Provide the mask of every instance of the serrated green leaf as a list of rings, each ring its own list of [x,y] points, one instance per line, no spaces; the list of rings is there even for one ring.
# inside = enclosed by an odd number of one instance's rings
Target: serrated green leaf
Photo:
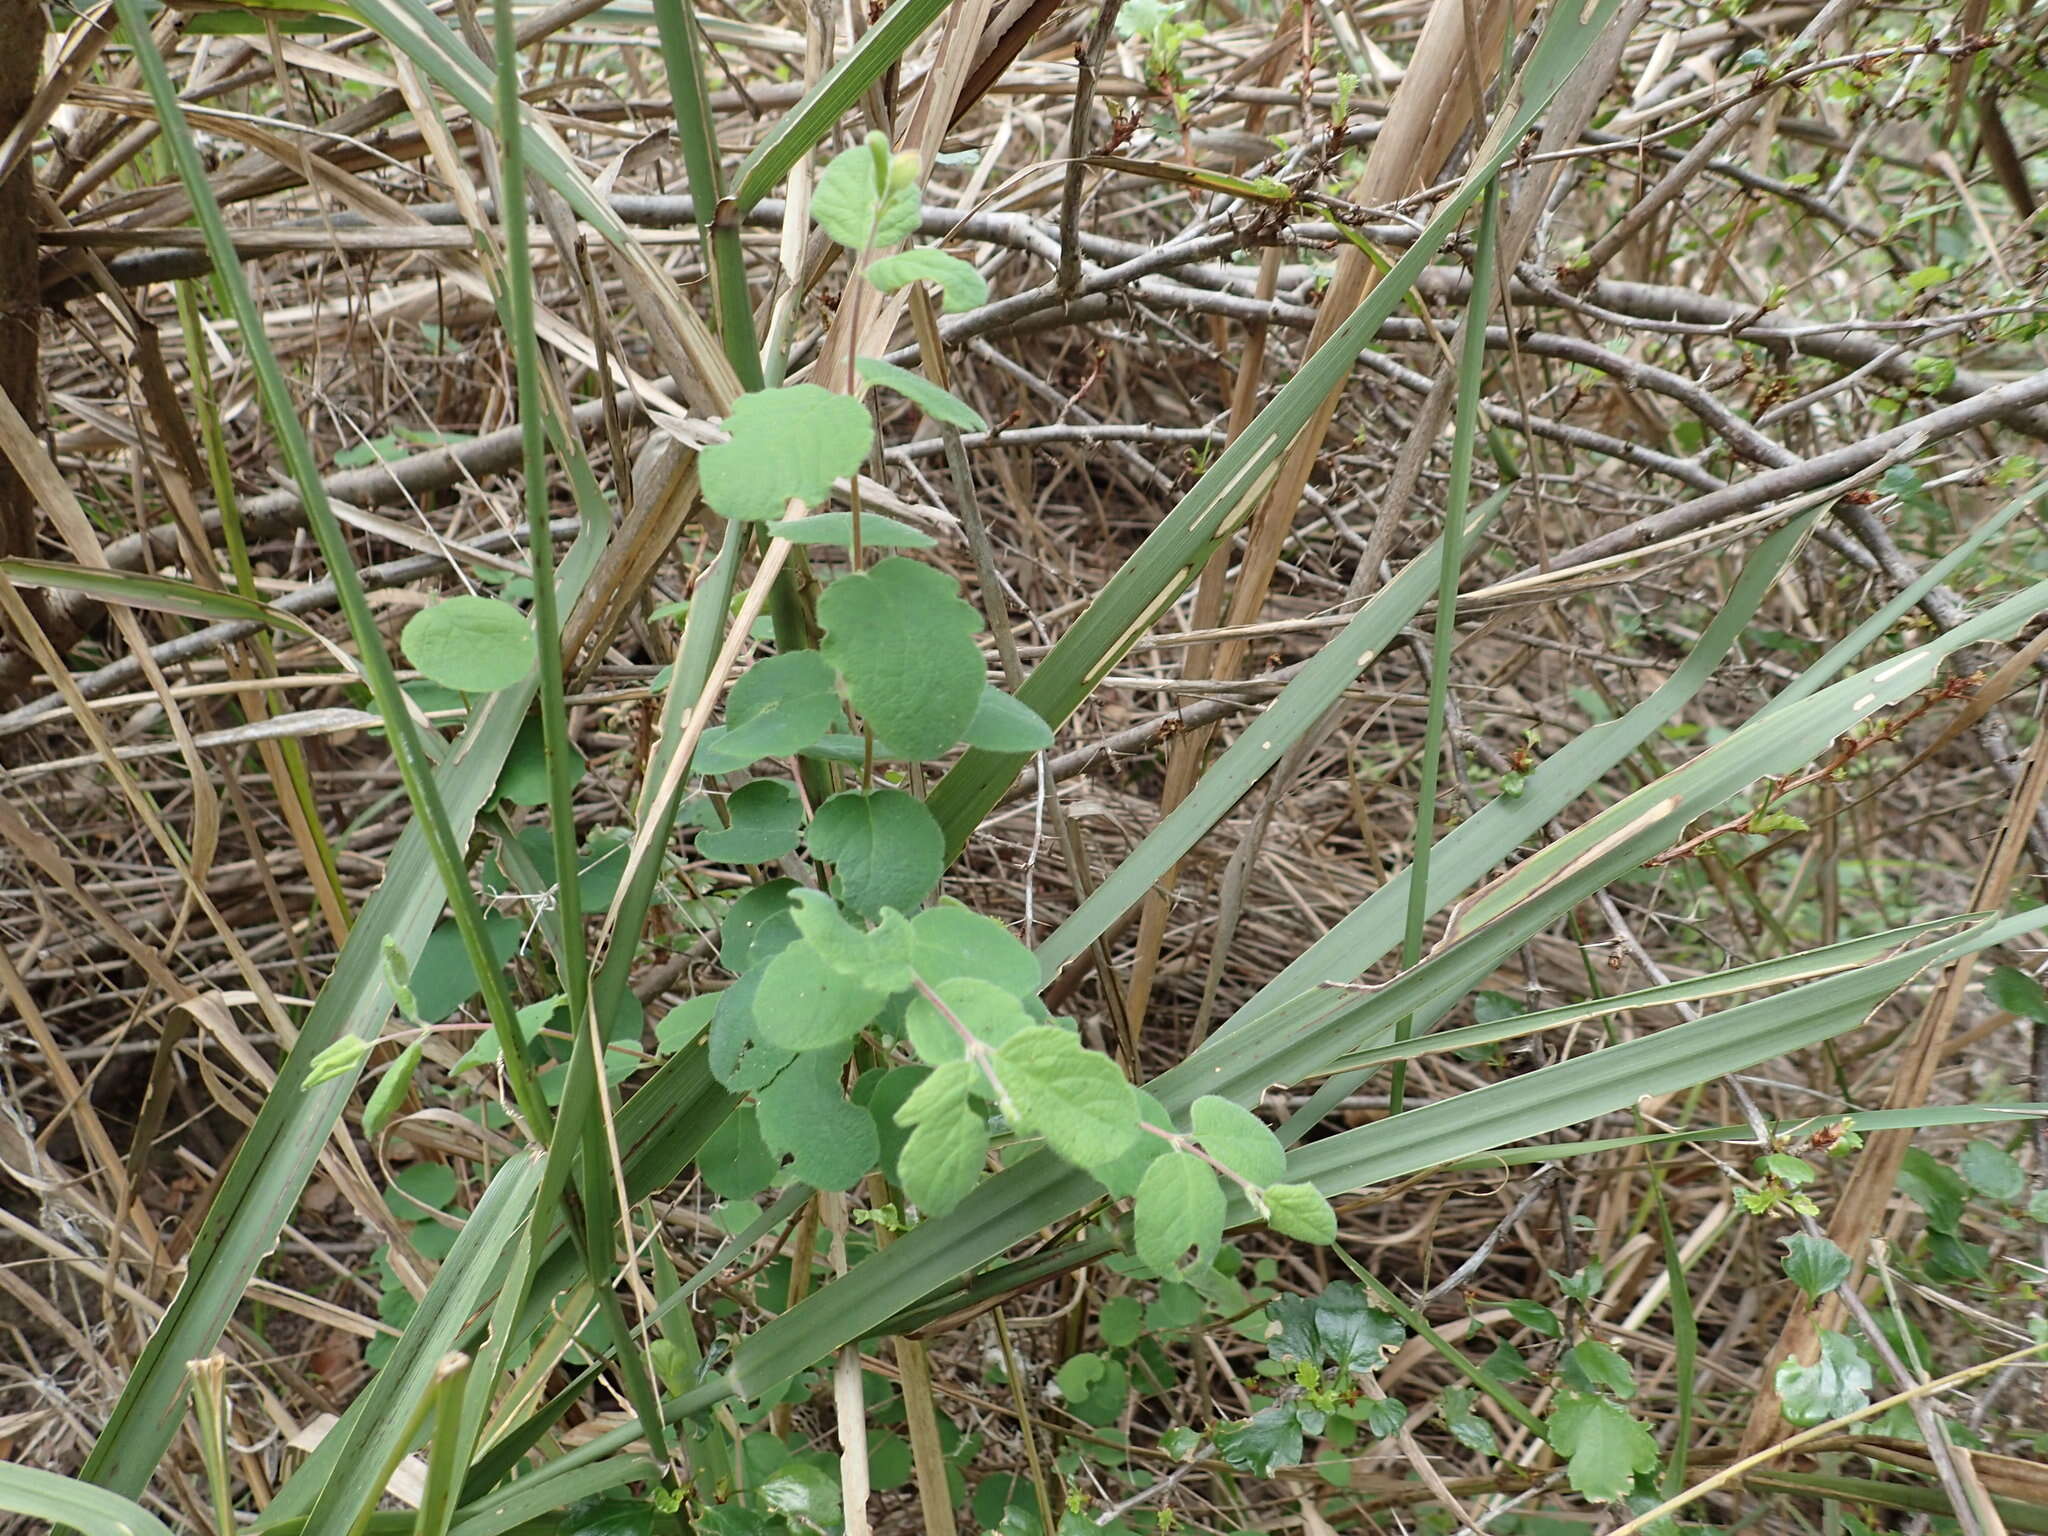
[[[1269,1184],[1263,1191],[1267,1225],[1279,1234],[1318,1245],[1327,1245],[1335,1241],[1337,1228],[1335,1212],[1327,1199],[1310,1184]]]
[[[1137,1188],[1134,1215],[1134,1251],[1142,1261],[1166,1275],[1207,1261],[1220,1241],[1227,1203],[1214,1170],[1190,1153],[1170,1152],[1151,1162]]]
[[[941,288],[943,308],[946,313],[963,313],[987,302],[987,282],[972,264],[932,247],[918,247],[872,261],[866,271],[867,280],[881,292],[892,293],[914,281],[929,281]]]
[[[1498,1456],[1500,1448],[1490,1424],[1472,1409],[1477,1397],[1477,1389],[1467,1386],[1446,1389],[1439,1401],[1439,1412],[1448,1431],[1460,1444],[1485,1456]]]
[[[1069,1162],[1090,1169],[1118,1158],[1139,1137],[1134,1090],[1111,1059],[1084,1046],[1075,1036],[1050,1026],[1033,1026],[1011,1035],[996,1052],[995,1068],[1007,1100],[1006,1111],[1020,1130],[1042,1135],[1052,1150]]]
[[[383,1073],[365,1105],[362,1117],[362,1133],[374,1143],[395,1115],[409,1088],[422,1056],[423,1039],[416,1039],[405,1048]]]
[[[834,796],[818,808],[806,835],[811,855],[833,866],[838,897],[850,910],[872,919],[888,908],[912,912],[924,900],[943,872],[943,837],[923,802],[892,788],[868,792],[848,791]]]
[[[991,684],[986,686],[963,733],[963,740],[977,748],[1010,752],[1035,752],[1051,746],[1053,738],[1051,728],[1026,704]]]
[[[692,762],[696,771],[708,775],[735,772],[767,757],[787,757],[813,744],[844,718],[833,667],[814,651],[795,651],[767,658],[753,666],[735,682],[726,703],[726,729],[717,740],[700,747]]]
[[[782,779],[762,779],[747,783],[727,798],[726,810],[731,822],[727,828],[703,832],[696,839],[697,852],[708,858],[730,864],[760,864],[792,852],[799,842],[803,806],[794,785]]]
[[[976,713],[986,681],[982,655],[973,638],[982,622],[973,608],[960,597],[957,583],[947,573],[904,557],[890,557],[864,573],[848,574],[831,583],[818,598],[818,617],[826,631],[819,650],[845,680],[851,702],[890,751],[915,761],[936,757],[958,742]]]
[[[905,397],[931,418],[964,430],[980,432],[987,430],[987,421],[970,406],[935,381],[880,359],[861,357],[856,360],[856,370],[861,378],[872,385],[889,389]]]
[[[1909,1148],[1903,1156],[1897,1178],[1898,1187],[1921,1207],[1931,1230],[1953,1234],[1962,1220],[1966,1200],[1966,1189],[1960,1177],[1919,1148]]]
[[[533,670],[538,646],[528,618],[510,603],[474,595],[461,595],[444,600],[413,615],[400,634],[400,648],[413,667],[436,683],[466,694],[492,693],[518,684]]]
[[[800,1055],[757,1095],[758,1127],[764,1143],[771,1149],[792,1158],[787,1178],[825,1190],[846,1189],[877,1165],[880,1144],[875,1122],[865,1109],[848,1101],[840,1085],[843,1051],[821,1051]]]
[[[871,132],[867,142],[844,150],[829,162],[813,190],[811,215],[834,241],[850,250],[861,251],[893,245],[917,230],[922,200],[916,181],[894,174],[886,137]],[[882,145],[879,154],[873,146],[877,140]]]
[[[1202,1096],[1190,1108],[1191,1129],[1204,1151],[1251,1184],[1263,1186],[1284,1178],[1287,1158],[1276,1136],[1257,1116],[1234,1102],[1215,1096]]]
[[[805,545],[826,545],[849,549],[853,546],[855,516],[851,511],[827,510],[796,520],[777,519],[765,525],[772,536]],[[938,541],[931,536],[896,519],[871,511],[863,511],[859,517],[860,538],[864,548],[902,548],[925,549],[936,547]]]
[[[1547,1438],[1568,1461],[1567,1474],[1572,1487],[1583,1497],[1602,1502],[1618,1501],[1632,1492],[1637,1475],[1652,1472],[1657,1464],[1656,1444],[1646,1429],[1620,1406],[1602,1397],[1567,1392],[1546,1423]]]
[[[1362,1291],[1350,1282],[1336,1282],[1314,1296],[1282,1296],[1273,1302],[1269,1313],[1278,1330],[1269,1343],[1269,1358],[1283,1362],[1301,1361],[1354,1374],[1376,1372],[1388,1354],[1405,1342],[1406,1332],[1399,1319],[1370,1305]]]
[[[1033,1020],[1016,997],[997,985],[974,977],[956,977],[930,986],[944,1012],[922,993],[910,999],[904,1013],[904,1026],[921,1059],[934,1066],[962,1061],[967,1047],[954,1021],[978,1042],[996,1048],[1026,1028],[1033,1027]]]
[[[1834,1330],[1821,1330],[1819,1356],[1811,1366],[1789,1358],[1778,1364],[1773,1381],[1781,1400],[1784,1417],[1795,1425],[1810,1426],[1852,1413],[1868,1405],[1874,1377],[1870,1366],[1852,1340]]]
[[[1816,1301],[1846,1280],[1852,1268],[1850,1259],[1835,1243],[1823,1237],[1815,1237],[1801,1233],[1785,1239],[1788,1251],[1784,1263],[1785,1273],[1804,1293],[1809,1301]]]
[[[1215,1435],[1217,1453],[1227,1464],[1262,1478],[1301,1463],[1306,1443],[1294,1402],[1263,1407],[1248,1420],[1224,1426]]]
[[[729,440],[702,448],[698,458],[701,493],[706,503],[722,516],[745,521],[780,519],[791,499],[813,507],[829,499],[835,480],[858,472],[874,438],[869,412],[858,401],[807,383],[741,394],[722,424]]]
[[[888,996],[826,963],[810,943],[801,940],[786,947],[767,964],[752,1002],[754,1029],[759,1038],[775,1046],[800,1053],[845,1045],[877,1017]]]

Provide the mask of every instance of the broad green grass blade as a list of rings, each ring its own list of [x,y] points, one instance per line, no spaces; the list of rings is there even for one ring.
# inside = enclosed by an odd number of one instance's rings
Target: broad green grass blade
[[[412,1448],[396,1442],[434,1388],[442,1359],[456,1348],[477,1310],[485,1305],[503,1281],[505,1261],[532,1215],[542,1173],[542,1157],[530,1151],[501,1166],[466,1222],[390,1358],[351,1407],[348,1420],[330,1433],[291,1481],[318,1488],[304,1527],[309,1536],[342,1536],[382,1497],[381,1470]]]
[[[1767,989],[1873,963],[1903,943],[1958,921],[1943,917],[1782,957],[1726,969],[1695,978],[1451,1030],[1436,1031],[1421,1039],[1400,1040],[1347,1055],[1332,1063],[1330,1071],[1346,1071],[1399,1060],[1489,1045],[1616,1014]]]
[[[387,936],[408,961],[417,955],[445,901],[451,900],[475,958],[486,952],[462,857],[478,809],[493,790],[532,696],[531,682],[494,695],[474,712],[463,739],[435,768],[418,741],[342,531],[328,506],[314,456],[242,271],[140,0],[119,0],[120,15],[163,127],[163,139],[188,193],[231,306],[274,433],[324,553],[415,813],[387,864],[386,877],[363,911],[206,1216],[179,1289],[86,1462],[82,1475],[120,1493],[139,1494],[177,1430],[186,1388],[185,1365],[213,1349],[259,1264],[272,1248],[354,1086],[354,1072],[306,1088],[311,1059],[346,1034],[374,1040],[393,1007],[381,949]],[[565,594],[579,590],[599,552],[596,540],[579,540],[562,567]],[[472,961],[487,986],[500,969]]]
[[[952,0],[896,0],[791,110],[779,120],[749,154],[737,172],[732,196],[739,214],[745,214],[777,186],[805,152],[820,143],[865,91],[898,61],[944,11]]]
[[[303,620],[256,600],[169,577],[117,570],[97,570],[51,560],[0,558],[0,571],[18,586],[79,593],[104,602],[215,622],[250,622],[305,635],[313,633]]]
[[[1810,514],[1767,538],[1750,557],[1723,606],[1683,662],[1658,689],[1618,719],[1591,728],[1548,757],[1527,778],[1521,796],[1495,798],[1443,839],[1432,861],[1429,909],[1438,911],[1539,834],[1553,817],[1580,798],[1679,712],[1714,674],[1731,648],[1748,630],[1753,614],[1798,548],[1813,520]],[[1405,906],[1412,869],[1404,869],[1265,985],[1220,1027],[1221,1034],[1259,1017],[1284,1000],[1322,983],[1352,980],[1389,953],[1397,941],[1397,913]]]
[[[1206,771],[1191,794],[1163,818],[1038,949],[1041,973],[1048,981],[1114,924],[1275,766],[1405,628],[1439,586],[1446,545],[1438,540],[1408,563],[1394,579],[1383,586],[1285,687],[1269,706]],[[1501,491],[1469,518],[1465,533],[1476,536],[1499,509],[1508,493]]]
[[[1302,1147],[1289,1158],[1289,1175],[1336,1195],[1455,1162],[1506,1143],[1528,1140],[1629,1107],[1645,1097],[1674,1092],[1816,1044],[1859,1025],[1880,1003],[1930,965],[2007,941],[2039,924],[2048,909],[2038,909],[2007,921],[1978,923],[1962,935],[1841,975],[1507,1079]]]
[[[91,1484],[35,1468],[0,1463],[0,1511],[22,1516],[52,1528],[73,1530],[84,1536],[171,1536],[168,1528],[158,1519],[128,1499]]]
[[[1611,19],[1620,0],[1597,0],[1594,4],[1553,6],[1544,31],[1516,82],[1516,104],[1481,145],[1464,180],[1385,276],[1160,523],[1021,686],[1017,696],[1055,726],[1064,721],[1188,585],[1213,553],[1254,510],[1294,440],[1409,291],[1566,80],[1579,67]],[[974,748],[948,773],[928,801],[955,856],[1029,756]]]

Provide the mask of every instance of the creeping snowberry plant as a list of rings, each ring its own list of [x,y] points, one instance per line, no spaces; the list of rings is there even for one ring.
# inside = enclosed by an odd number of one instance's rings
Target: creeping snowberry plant
[[[723,423],[729,438],[701,453],[701,491],[714,510],[815,548],[840,547],[846,563],[817,596],[818,647],[762,659],[733,686],[722,725],[705,735],[691,766],[723,786],[721,823],[698,834],[699,853],[760,867],[801,851],[823,888],[780,877],[755,886],[723,919],[721,959],[736,979],[709,1007],[711,1069],[727,1089],[753,1097],[752,1128],[791,1181],[837,1190],[880,1168],[921,1215],[943,1215],[966,1198],[990,1163],[1043,1149],[1090,1173],[1109,1195],[1132,1200],[1135,1250],[1161,1272],[1206,1264],[1218,1248],[1232,1191],[1279,1232],[1327,1243],[1336,1229],[1329,1203],[1310,1185],[1286,1182],[1283,1147],[1256,1115],[1220,1097],[1198,1099],[1182,1124],[1039,1002],[1039,962],[1001,923],[932,897],[946,862],[945,838],[909,770],[964,744],[1011,752],[1044,749],[1052,736],[1039,716],[986,680],[979,615],[947,572],[900,553],[869,561],[869,550],[931,542],[902,523],[865,512],[807,514],[858,473],[874,445],[869,410],[860,400],[807,382],[745,394]],[[820,178],[812,212],[880,293],[928,281],[951,311],[976,306],[986,293],[972,266],[929,247],[875,257],[916,229],[921,208],[913,157],[891,156],[880,134],[834,158]],[[892,390],[951,427],[980,427],[978,414],[935,382],[877,358],[855,360],[859,383]],[[813,758],[826,775],[857,779],[807,809],[797,785],[761,770],[787,758]]]

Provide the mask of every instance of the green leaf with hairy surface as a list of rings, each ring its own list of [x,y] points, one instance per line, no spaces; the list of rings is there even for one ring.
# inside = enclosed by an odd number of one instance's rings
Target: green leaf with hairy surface
[[[1189,1264],[1199,1265],[1209,1260],[1221,1238],[1227,1202],[1214,1169],[1191,1153],[1169,1152],[1152,1162],[1139,1182],[1134,1205],[1134,1249],[1141,1260],[1164,1274],[1173,1274]]]
[[[1329,1201],[1310,1184],[1269,1184],[1262,1192],[1268,1227],[1282,1235],[1318,1245],[1327,1245],[1335,1241],[1337,1229],[1336,1215]]]
[[[912,931],[910,923],[894,909],[885,909],[875,929],[863,930],[846,921],[835,902],[821,891],[804,890],[797,892],[792,912],[799,933],[823,962],[866,987],[886,995],[902,991],[912,985],[913,973],[911,963]]]
[[[909,400],[932,419],[963,430],[981,432],[987,430],[987,422],[978,412],[933,380],[880,359],[861,357],[856,360],[856,370],[861,378],[872,385],[889,389]]]
[[[1050,1026],[1035,1025],[1011,1035],[996,1052],[995,1066],[1014,1126],[1043,1136],[1052,1150],[1071,1163],[1090,1169],[1117,1159],[1139,1136],[1134,1090],[1111,1059],[1084,1046],[1076,1036]]]
[[[804,1052],[846,1045],[879,1014],[888,996],[827,963],[808,941],[800,940],[777,953],[764,970],[751,1006],[755,1030],[760,1039],[786,1050]]]
[[[974,638],[982,622],[973,607],[961,598],[957,583],[946,573],[905,557],[890,557],[864,573],[848,574],[831,583],[818,598],[817,613],[826,632],[819,651],[844,677],[851,702],[890,751],[915,761],[936,757],[958,742],[976,713],[986,681],[984,662]]]
[[[310,1063],[300,1091],[304,1092],[345,1076],[352,1076],[367,1058],[373,1047],[373,1041],[359,1036],[350,1036],[336,1041],[316,1055]]]
[[[734,772],[764,758],[790,756],[813,744],[843,718],[834,669],[814,651],[795,651],[763,659],[736,680],[726,703],[726,730],[715,742],[699,747],[692,766],[704,775]]]
[[[740,395],[723,424],[729,440],[702,448],[698,457],[701,492],[706,503],[722,516],[741,521],[764,521],[782,518],[790,500],[814,507],[829,499],[835,480],[857,473],[871,446],[874,428],[862,403],[811,384],[798,384]]]
[[[434,682],[466,694],[494,693],[519,683],[533,671],[538,649],[528,617],[510,603],[479,596],[460,594],[417,612],[401,631],[400,646],[410,664]]]
[[[851,790],[831,797],[816,810],[806,837],[812,856],[833,866],[837,896],[850,909],[864,917],[877,918],[886,907],[908,912],[917,908],[938,881],[943,870],[943,838],[923,802],[899,790],[881,789],[865,793]]]
[[[872,131],[866,142],[849,148],[833,158],[819,177],[812,196],[811,215],[832,239],[849,250],[862,251],[896,244],[917,230],[922,198],[916,180],[916,156],[892,157],[886,137]]]
[[[1784,1416],[1791,1423],[1810,1427],[1857,1411],[1869,1405],[1873,1376],[1872,1369],[1852,1340],[1833,1330],[1821,1330],[1818,1359],[1808,1366],[1791,1357],[1781,1362],[1774,1373],[1774,1385],[1780,1397]]]
[[[1234,1102],[1212,1095],[1198,1098],[1190,1108],[1191,1130],[1205,1152],[1251,1184],[1263,1186],[1285,1177],[1286,1155],[1272,1131],[1254,1114]]]
[[[986,280],[971,263],[932,247],[917,247],[872,261],[866,271],[867,280],[883,293],[892,293],[912,282],[927,281],[941,288],[943,310],[948,313],[966,312],[986,302],[988,291]]]
[[[1051,728],[1026,704],[990,684],[984,688],[973,715],[964,730],[962,739],[973,747],[1012,752],[1035,752],[1051,746],[1053,738]]]
[[[1785,1239],[1788,1251],[1783,1263],[1785,1273],[1811,1301],[1817,1301],[1845,1281],[1851,1270],[1851,1261],[1839,1246],[1824,1237],[1816,1237],[1801,1233]]]
[[[854,542],[855,515],[850,511],[829,510],[816,513],[801,519],[772,521],[765,525],[770,534],[797,544],[830,546],[851,549]],[[930,535],[896,519],[871,511],[863,511],[858,518],[860,541],[864,548],[896,548],[927,549],[936,547],[938,541]]]
[[[821,1051],[800,1055],[757,1095],[758,1129],[766,1146],[793,1159],[787,1177],[822,1190],[846,1189],[878,1164],[880,1145],[875,1122],[865,1109],[848,1101],[839,1083],[845,1055],[840,1051]]]
[[[785,780],[764,779],[747,783],[728,797],[726,808],[730,826],[700,833],[696,840],[697,851],[705,857],[732,864],[758,864],[782,857],[798,846],[802,821],[802,802],[795,787]]]
[[[1035,1026],[1032,1018],[1013,994],[994,984],[974,977],[956,977],[930,986],[939,1003],[920,993],[909,1000],[904,1013],[904,1026],[920,1058],[933,1066],[962,1061],[966,1047],[960,1028],[985,1046],[998,1047],[1024,1030]]]
[[[926,1215],[940,1215],[956,1207],[980,1178],[989,1143],[986,1117],[972,1106],[969,1095],[978,1085],[978,1073],[961,1061],[939,1068],[923,1081],[897,1112],[897,1121],[914,1127],[896,1162],[905,1196]]]
[[[1036,957],[1001,923],[950,900],[943,900],[911,918],[911,964],[918,976],[930,985],[966,975],[985,980],[1022,999],[1035,993],[1040,985]]]
[[[1134,1197],[1145,1173],[1151,1164],[1170,1150],[1170,1144],[1163,1138],[1141,1133],[1122,1154],[1110,1161],[1098,1165],[1088,1171],[1113,1195],[1126,1199]],[[1172,1124],[1172,1116],[1156,1097],[1142,1088],[1133,1088],[1139,1120],[1161,1127]]]
[[[1573,1489],[1585,1498],[1601,1502],[1619,1501],[1633,1490],[1637,1476],[1655,1471],[1657,1461],[1656,1443],[1647,1430],[1624,1409],[1606,1398],[1567,1391],[1546,1422],[1546,1435],[1558,1452],[1567,1458],[1567,1477]]]
[[[374,1142],[392,1120],[410,1087],[423,1053],[423,1039],[416,1039],[406,1047],[385,1071],[365,1105],[361,1122],[364,1136]]]

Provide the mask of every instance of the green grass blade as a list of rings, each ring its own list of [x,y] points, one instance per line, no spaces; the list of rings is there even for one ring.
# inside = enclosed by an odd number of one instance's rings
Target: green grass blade
[[[171,1536],[166,1525],[128,1499],[88,1483],[39,1469],[0,1463],[0,1511],[27,1517],[48,1527],[72,1530],[86,1536]]]
[[[542,1172],[542,1157],[530,1151],[501,1166],[466,1222],[390,1358],[291,1481],[317,1490],[304,1527],[309,1536],[344,1536],[383,1495],[381,1472],[413,1448],[400,1438],[433,1393],[443,1358],[456,1348],[473,1317],[502,1284],[504,1263],[532,1214]]]
[[[819,144],[864,92],[895,64],[946,9],[952,0],[897,0],[862,35],[859,41],[830,68],[792,110],[783,116],[742,162],[734,182],[733,197],[739,215],[752,208],[777,186],[804,153]]]
[[[1280,761],[1401,632],[1438,587],[1449,546],[1437,540],[1380,589],[1283,689],[1270,705],[1205,772],[1191,794],[1163,818],[1053,933],[1038,946],[1041,974],[1048,981],[1113,925]],[[1468,522],[1465,533],[1479,533],[1505,500],[1504,492],[1490,498]]]

